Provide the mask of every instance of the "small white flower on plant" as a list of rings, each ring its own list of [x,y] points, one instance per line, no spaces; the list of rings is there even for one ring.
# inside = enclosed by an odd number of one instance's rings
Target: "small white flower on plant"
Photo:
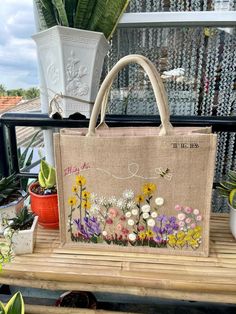
[[[105,197],[103,196],[102,196],[97,200],[99,201],[97,201],[99,205],[107,205],[107,201]]]
[[[193,212],[193,214],[197,216],[198,214],[199,216],[200,211],[198,209],[194,209]]]
[[[157,197],[155,200],[156,205],[158,206],[162,206],[164,203],[164,199],[161,197]]]
[[[95,204],[92,204],[92,205],[89,211],[90,211],[91,214],[95,214],[95,213],[99,212],[100,208],[99,205]]]
[[[107,236],[107,231],[104,230],[102,233],[103,236]]]
[[[186,217],[187,216],[183,213],[179,213],[178,216],[177,216],[180,221],[183,221]]]
[[[95,193],[91,193],[90,196],[90,200],[92,203],[96,203],[98,200],[98,195]]]
[[[108,204],[112,205],[116,205],[116,203],[117,201],[115,196],[113,196],[108,199]]]
[[[143,215],[142,215],[144,219],[150,218],[149,217],[149,213],[145,213],[147,212],[143,213]]]
[[[136,235],[133,233],[132,233],[128,235],[129,240],[131,241],[135,241],[136,239]]]
[[[128,222],[127,220],[128,225],[133,226],[134,224],[134,220],[132,219],[128,219]]]
[[[123,194],[122,194],[125,199],[130,200],[134,198],[134,192],[132,190],[128,189],[124,191]]]
[[[151,215],[152,218],[157,218],[158,215],[157,212],[152,212]]]
[[[132,217],[131,216],[131,212],[129,211],[125,213],[125,216],[128,218]]]
[[[141,208],[143,213],[149,213],[150,211],[150,205],[143,205]]]
[[[127,204],[127,208],[131,209],[135,207],[136,207],[136,205],[134,201],[129,201]]]
[[[118,208],[122,209],[126,207],[126,203],[124,199],[120,198],[117,202],[117,204],[116,204]]]
[[[133,216],[137,216],[138,215],[138,211],[136,208],[134,210],[133,208],[131,212]]]
[[[155,226],[155,220],[151,218],[152,219],[148,219],[147,222],[148,226],[153,227]]]

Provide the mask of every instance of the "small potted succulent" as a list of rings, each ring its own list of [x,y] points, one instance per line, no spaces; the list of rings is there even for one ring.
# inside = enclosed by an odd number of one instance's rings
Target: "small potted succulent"
[[[7,177],[3,177],[0,181],[0,233],[3,233],[4,230],[3,221],[4,218],[8,219],[13,218],[16,214],[24,205],[24,198],[26,194],[21,188],[20,181],[15,174],[13,174]]]
[[[45,160],[41,160],[40,169],[38,177],[38,181],[31,184],[29,188],[29,192],[31,197],[31,208],[34,213],[38,216],[38,220],[39,224],[45,228],[54,229],[58,229],[59,225],[58,202],[56,183],[56,173],[55,168],[49,165]]]
[[[228,180],[226,181],[222,181],[218,187],[217,188],[219,191],[221,196],[227,198],[229,207],[230,209],[230,228],[233,235],[236,239],[236,171],[230,170],[228,174]]]
[[[15,255],[24,254],[28,254],[33,252],[34,247],[36,239],[36,235],[37,227],[38,217],[31,212],[29,212],[27,207],[25,206],[18,212],[14,218],[5,220],[6,229],[5,227],[4,235],[10,244]]]
[[[0,304],[0,313],[3,314],[24,314],[25,312],[24,301],[22,296],[20,292],[18,292],[14,294],[5,306],[4,305],[1,301]]]

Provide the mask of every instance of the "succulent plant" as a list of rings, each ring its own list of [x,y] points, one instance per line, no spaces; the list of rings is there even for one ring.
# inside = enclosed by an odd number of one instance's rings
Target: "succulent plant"
[[[20,181],[15,174],[13,174],[7,177],[3,177],[0,181],[0,206],[7,203],[8,201],[10,202],[19,197],[21,193],[17,192],[20,190]]]
[[[9,225],[10,228],[15,231],[20,230],[25,230],[31,227],[32,224],[34,219],[35,215],[34,213],[28,211],[28,209],[25,205],[16,215],[17,216],[9,220],[11,221]]]
[[[56,185],[56,173],[55,168],[49,165],[45,160],[41,160],[40,169],[38,176],[38,180],[40,185],[43,189],[50,189],[55,187]]]
[[[234,208],[236,208],[236,171],[230,170],[228,174],[228,181],[222,181],[218,187],[217,188],[221,196],[227,198],[230,205]]]

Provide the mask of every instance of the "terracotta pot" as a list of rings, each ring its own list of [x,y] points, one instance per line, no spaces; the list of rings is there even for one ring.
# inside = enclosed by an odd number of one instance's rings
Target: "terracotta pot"
[[[59,228],[59,224],[58,203],[58,199],[57,194],[45,195],[40,195],[33,192],[32,191],[33,187],[38,185],[38,182],[34,182],[36,183],[32,183],[29,187],[29,191],[31,198],[31,208],[34,213],[38,216],[38,223],[45,228],[52,229],[57,229]]]

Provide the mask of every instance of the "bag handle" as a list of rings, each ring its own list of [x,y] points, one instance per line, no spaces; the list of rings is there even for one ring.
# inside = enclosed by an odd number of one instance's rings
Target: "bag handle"
[[[105,117],[106,105],[107,107],[108,94],[110,90],[115,77],[116,77],[117,73],[127,65],[131,63],[136,63],[140,65],[144,70],[148,76],[152,85],[160,115],[161,121],[161,129],[159,135],[170,135],[172,132],[172,126],[170,122],[170,117],[169,112],[168,101],[166,93],[161,78],[154,65],[146,57],[138,55],[129,55],[119,60],[116,64],[107,75],[102,84],[97,95],[90,120],[87,136],[92,136],[96,135],[95,129],[98,116],[101,111],[101,122],[103,123]]]

